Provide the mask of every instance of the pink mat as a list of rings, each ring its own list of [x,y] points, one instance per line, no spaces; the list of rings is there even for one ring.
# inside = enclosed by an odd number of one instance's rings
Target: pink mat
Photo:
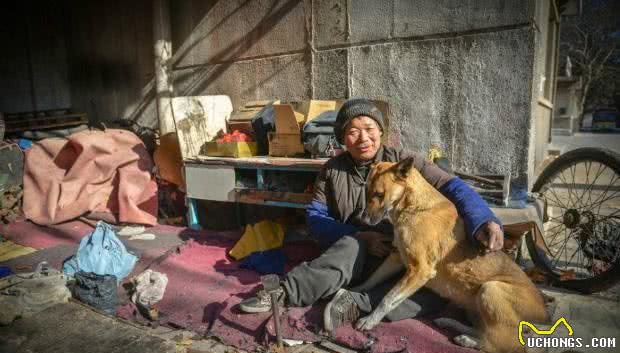
[[[159,225],[147,230],[158,235],[158,242],[134,241],[129,246],[140,251],[140,260],[126,281],[140,273],[150,264],[153,270],[167,273],[169,280],[164,299],[156,305],[160,311],[168,316],[167,321],[203,334],[218,336],[225,344],[248,350],[255,350],[260,346],[273,341],[274,329],[270,314],[242,314],[235,306],[243,299],[253,295],[259,286],[259,275],[253,271],[239,268],[238,263],[225,255],[233,245],[241,232],[222,232],[194,231],[184,228]],[[355,330],[350,324],[336,330],[335,340],[356,350],[364,350],[371,342],[369,352],[394,352],[401,351],[425,353],[436,352],[455,353],[476,352],[452,344],[446,335],[425,321],[410,319],[392,323],[382,323],[370,332],[362,333]],[[91,227],[79,221],[47,227],[41,227],[29,222],[20,221],[0,227],[3,236],[20,244],[42,249],[65,244],[78,244],[81,238],[92,231]],[[310,341],[321,340],[322,313],[325,303],[321,302],[310,308],[289,308],[282,314],[283,337]],[[318,249],[310,243],[292,243],[285,246],[284,251],[289,259],[286,270],[303,261],[312,259],[318,255]],[[119,306],[119,316],[132,320],[135,309],[130,303]],[[169,249],[174,250],[165,259],[161,256]],[[119,287],[119,294],[125,296],[124,290]],[[65,250],[61,255],[58,260],[67,254]],[[179,245],[182,240],[187,241],[185,245]],[[33,258],[31,262],[41,261]]]
[[[93,228],[79,221],[71,222],[50,226],[40,226],[25,220],[19,220],[12,223],[4,225],[0,225],[0,231],[4,237],[20,245],[32,247],[36,249],[41,249],[53,247],[58,245],[73,244],[78,244],[82,237],[92,232]]]
[[[226,344],[247,350],[253,350],[273,340],[274,334],[273,324],[269,313],[255,314],[243,314],[235,307],[241,300],[254,294],[259,285],[259,275],[252,271],[239,268],[238,262],[230,260],[226,255],[226,251],[234,245],[234,241],[219,238],[211,238],[202,243],[191,240],[176,253],[172,255],[159,265],[151,267],[155,271],[167,273],[169,280],[164,298],[157,305],[158,309],[167,316],[167,320],[177,326],[188,328],[203,334],[217,336]],[[448,337],[423,321],[410,319],[392,323],[382,323],[375,329],[366,333],[357,332],[351,325],[339,328],[336,332],[336,341],[357,350],[365,349],[371,341],[370,352],[390,352],[401,351],[427,353],[432,352],[459,353],[475,351],[459,347],[451,343]],[[288,308],[282,316],[283,337],[308,341],[317,341],[322,339],[322,311],[325,303],[318,303],[311,308]],[[285,247],[285,252],[304,253],[302,249],[306,249],[306,260],[310,259],[318,253],[306,244],[290,244]],[[134,308],[130,305],[119,307],[119,315],[126,318],[132,318]],[[295,264],[289,263],[287,269]],[[296,262],[303,260],[298,257]]]
[[[84,236],[93,231],[92,227],[80,221],[74,221],[53,225],[45,226],[41,226],[25,220],[21,219],[9,224],[0,224],[0,231],[3,237],[21,245],[32,247],[36,249],[42,249],[65,244],[78,244]],[[186,228],[167,225],[155,225],[154,227],[146,227],[145,232],[162,235],[182,241],[190,239],[200,239],[215,236],[233,239],[237,239],[240,235],[240,231],[224,231],[220,232],[208,231],[196,231]],[[152,243],[141,242],[147,245]]]

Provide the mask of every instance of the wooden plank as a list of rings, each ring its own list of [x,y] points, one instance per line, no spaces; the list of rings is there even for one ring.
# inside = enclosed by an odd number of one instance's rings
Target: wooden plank
[[[318,170],[326,163],[328,159],[291,158],[285,157],[277,157],[259,156],[242,158],[214,157],[200,155],[194,158],[193,161],[203,164],[215,164],[237,166],[243,167],[244,166],[263,166],[268,167],[272,166],[281,167],[306,167]]]
[[[72,126],[84,124],[88,123],[88,119],[85,114],[68,114],[68,115],[36,117],[24,119],[25,118],[13,117],[5,120],[6,132],[16,132],[20,131],[44,129],[48,128]]]
[[[255,202],[274,201],[296,203],[303,204],[307,204],[311,202],[313,197],[312,193],[279,192],[275,191],[271,191],[251,189],[236,189],[237,199],[240,202]]]

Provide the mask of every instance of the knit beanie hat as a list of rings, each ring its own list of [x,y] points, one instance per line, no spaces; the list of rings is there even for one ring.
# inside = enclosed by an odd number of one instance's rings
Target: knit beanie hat
[[[384,128],[384,122],[382,113],[372,102],[367,99],[361,98],[354,98],[346,101],[339,110],[336,118],[335,129],[335,134],[339,143],[344,144],[343,139],[346,126],[353,118],[360,116],[366,116],[371,118],[376,121],[379,127],[383,132]]]

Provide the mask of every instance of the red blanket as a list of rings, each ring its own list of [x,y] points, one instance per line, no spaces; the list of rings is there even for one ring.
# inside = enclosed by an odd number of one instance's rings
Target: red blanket
[[[117,222],[138,223],[152,225],[156,224],[157,204],[157,186],[150,173],[153,166],[152,160],[141,140],[134,133],[124,130],[109,129],[105,131],[84,131],[73,134],[67,139],[45,139],[35,144],[25,155],[23,209],[26,217],[36,223],[44,225],[55,224],[67,221],[91,212],[112,216]]]

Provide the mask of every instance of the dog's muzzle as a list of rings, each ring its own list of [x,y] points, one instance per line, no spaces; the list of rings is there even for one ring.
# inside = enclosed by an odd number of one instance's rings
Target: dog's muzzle
[[[362,214],[361,218],[363,222],[364,223],[371,226],[377,225],[379,223],[384,219],[387,213],[387,211],[378,216],[371,214],[366,208]]]

